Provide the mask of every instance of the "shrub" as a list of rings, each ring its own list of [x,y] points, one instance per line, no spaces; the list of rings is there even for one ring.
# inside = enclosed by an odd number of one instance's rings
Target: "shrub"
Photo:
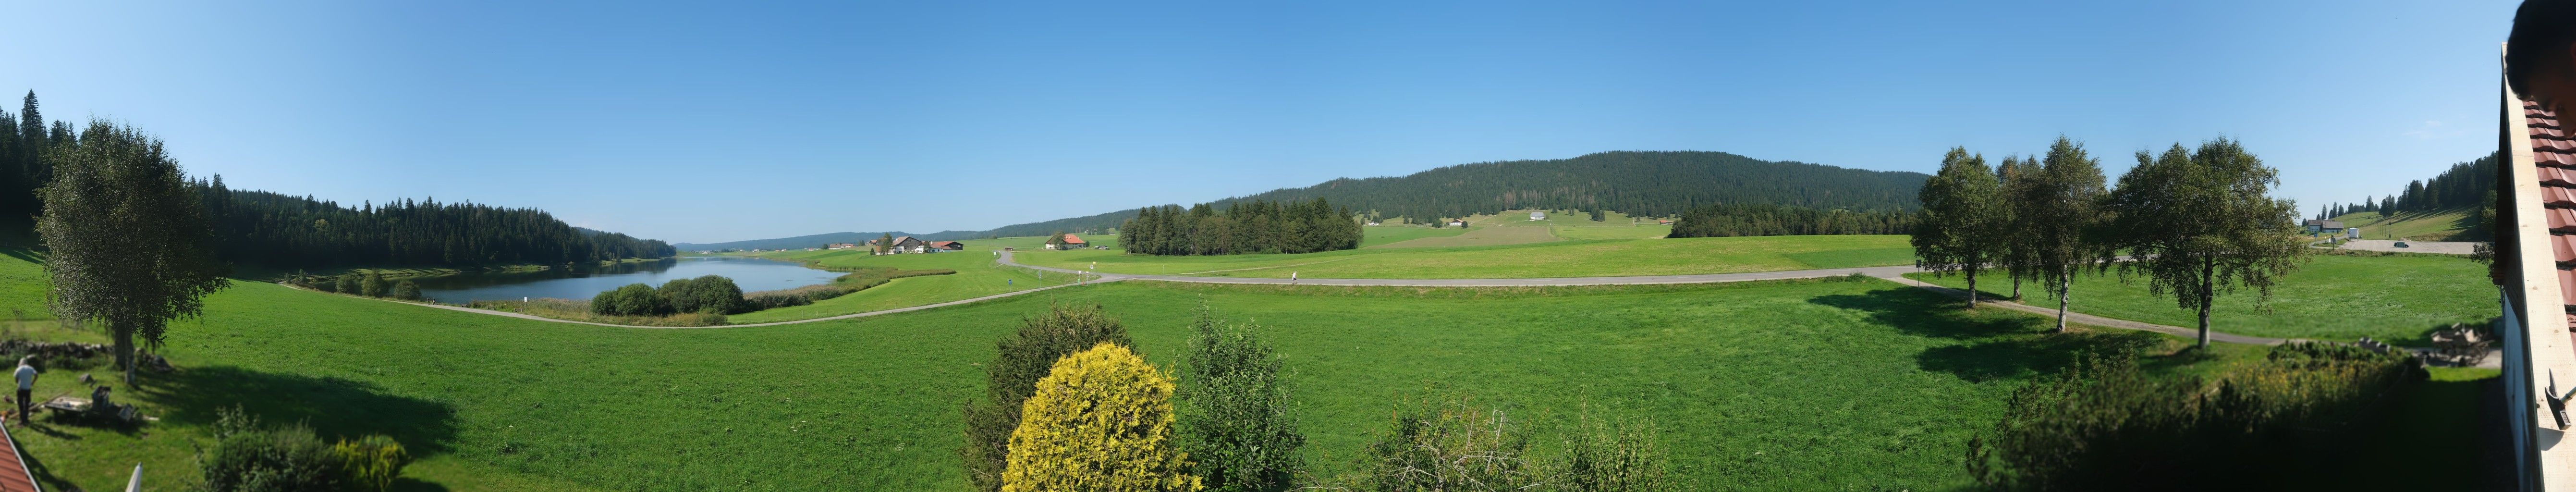
[[[646,284],[637,283],[620,287],[600,294],[594,297],[591,306],[595,314],[618,316],[660,316],[674,313],[669,302],[652,287]]]
[[[361,295],[369,297],[384,297],[387,293],[387,285],[381,274],[374,272],[369,272],[364,275],[359,282],[358,289]]]
[[[359,276],[352,274],[346,274],[336,277],[333,283],[334,288],[329,290],[334,292],[348,294],[357,294],[361,293]]]
[[[1363,451],[1359,468],[1366,473],[1354,489],[1390,492],[1436,491],[1496,491],[1529,490],[1545,485],[1541,469],[1530,456],[1530,440],[1514,430],[1504,410],[1480,408],[1467,398],[1436,402],[1426,400],[1398,407],[1388,427],[1380,432]]]
[[[732,279],[716,275],[707,275],[693,279],[678,279],[665,283],[659,290],[676,312],[726,314],[738,313],[745,303],[743,293]]]
[[[2094,358],[2053,377],[2039,380],[2013,392],[1995,429],[1971,438],[1965,464],[1974,479],[1997,490],[2182,490],[2217,484],[2251,488],[2299,488],[2294,471],[2299,460],[2337,461],[2355,447],[2348,443],[2376,437],[2355,423],[2426,376],[2418,361],[2400,350],[2385,355],[2356,347],[2303,343],[2276,347],[2265,361],[2240,369],[2211,385],[2197,378],[2151,378],[2141,374],[2132,360]]]
[[[365,492],[384,492],[390,489],[394,480],[399,476],[402,468],[409,463],[410,457],[401,445],[388,437],[380,435],[371,435],[355,441],[344,440],[332,447],[342,460],[342,470],[350,489]]]
[[[1023,403],[1034,393],[1037,381],[1049,375],[1056,361],[1067,355],[1104,343],[1122,346],[1133,346],[1125,329],[1098,306],[1072,307],[1056,305],[1040,316],[1023,319],[1017,332],[997,344],[997,357],[986,367],[988,402],[969,401],[964,408],[964,444],[960,452],[969,476],[979,490],[999,491],[1007,467],[1011,436],[1022,420]]]
[[[1655,441],[1656,431],[1650,422],[1615,422],[1586,416],[1565,438],[1562,457],[1551,462],[1557,470],[1554,474],[1559,491],[1587,492],[1682,490],[1669,477],[1667,457]]]
[[[423,295],[416,283],[410,280],[403,280],[395,284],[391,290],[391,297],[404,300],[418,301],[423,299]]]
[[[1256,326],[1220,324],[1205,304],[1199,306],[1193,325],[1195,334],[1190,342],[1181,420],[1188,452],[1194,463],[1194,472],[1211,491],[1279,491],[1293,488],[1292,481],[1304,467],[1298,452],[1305,440],[1287,414],[1288,395],[1279,374],[1282,363],[1269,344],[1259,337]]]
[[[213,429],[217,443],[200,462],[204,476],[200,489],[215,492],[331,492],[352,490],[375,492],[386,491],[411,459],[400,445],[388,437],[374,434],[355,441],[344,440],[336,445],[327,444],[305,425],[266,427],[238,407],[218,408]]]
[[[1103,343],[1055,362],[1049,375],[1038,381],[1023,410],[1023,421],[1012,434],[1002,490],[1006,492],[1084,491],[1199,491],[1200,481],[1186,472],[1185,456],[1173,446],[1172,380],[1121,345]]]
[[[228,433],[218,440],[203,463],[204,489],[213,492],[328,492],[340,490],[343,461],[330,445],[317,438],[310,428],[299,424],[274,428],[255,428]]]

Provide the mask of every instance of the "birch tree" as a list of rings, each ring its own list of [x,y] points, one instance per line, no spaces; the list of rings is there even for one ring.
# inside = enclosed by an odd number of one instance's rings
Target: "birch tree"
[[[2002,220],[2006,218],[2000,203],[2001,184],[1982,156],[1968,152],[1964,147],[1954,147],[1945,154],[1941,171],[1926,181],[1918,196],[1924,207],[1911,235],[1911,242],[1916,252],[1918,267],[1941,274],[1961,271],[1967,280],[1968,307],[1974,307],[1977,299],[1978,271],[2005,253]]]
[[[169,321],[202,315],[202,297],[227,286],[227,267],[213,259],[213,231],[200,200],[186,183],[178,164],[168,156],[161,141],[132,128],[94,120],[73,144],[54,147],[45,154],[55,174],[40,194],[44,207],[36,228],[49,253],[46,269],[52,285],[49,308],[60,320],[85,322],[105,328],[114,342],[117,366],[125,371],[126,383],[133,384],[138,348],[158,349]]]
[[[2136,260],[2120,264],[2122,282],[2135,277],[2146,279],[2152,295],[2172,296],[2180,308],[2197,311],[2199,347],[2207,348],[2211,329],[2211,309],[2218,295],[2249,287],[2257,293],[2257,307],[2267,303],[2277,279],[2294,272],[2310,253],[2298,236],[2295,203],[2269,196],[2270,188],[2278,185],[2277,171],[2268,167],[2236,141],[2220,137],[2203,143],[2194,151],[2177,144],[2159,155],[2137,152],[2138,165],[2123,175],[2107,203],[2117,211],[2115,245],[2130,251]]]

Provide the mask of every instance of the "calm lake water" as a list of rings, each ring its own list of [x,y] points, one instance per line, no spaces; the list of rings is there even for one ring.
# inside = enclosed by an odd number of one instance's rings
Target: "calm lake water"
[[[662,261],[617,264],[589,272],[554,270],[522,272],[486,272],[411,278],[428,298],[441,302],[460,303],[477,300],[517,300],[523,298],[555,298],[587,300],[601,292],[636,283],[658,286],[670,280],[715,275],[731,278],[746,292],[783,289],[830,282],[842,273],[809,268],[799,263],[743,257],[693,257]]]

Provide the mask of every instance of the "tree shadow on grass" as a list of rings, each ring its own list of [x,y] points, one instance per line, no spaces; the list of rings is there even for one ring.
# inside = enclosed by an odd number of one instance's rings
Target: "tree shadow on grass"
[[[237,405],[266,424],[308,423],[325,440],[379,434],[394,438],[416,457],[446,452],[459,431],[453,407],[445,403],[389,394],[373,383],[339,378],[262,372],[227,366],[185,368],[152,380],[138,389],[140,399],[158,404],[166,411],[165,420],[194,425],[212,425],[217,419],[217,410]]]
[[[1916,288],[1892,288],[1857,294],[1826,295],[1810,299],[1810,303],[1870,313],[1871,321],[1914,335],[1955,340],[1960,344],[1929,348],[1916,355],[1919,369],[1949,373],[1973,383],[2058,371],[2081,360],[2088,353],[2119,353],[2134,354],[2163,343],[2159,334],[2123,330],[2075,331],[2060,334],[2047,332],[2054,326],[2047,318],[1995,308],[1965,309],[1963,300]]]

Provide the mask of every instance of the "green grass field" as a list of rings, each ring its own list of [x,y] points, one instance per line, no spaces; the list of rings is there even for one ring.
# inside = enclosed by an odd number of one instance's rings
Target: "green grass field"
[[[1560,227],[1552,229],[1552,233],[1558,237],[1571,240],[1611,239],[1638,239],[1661,238],[1671,233],[1671,226],[1650,223],[1636,226],[1573,227]]]
[[[1481,226],[1463,228],[1460,233],[1446,236],[1428,237],[1386,244],[1385,248],[1445,248],[1479,246],[1493,246],[1551,242],[1562,240],[1551,233],[1551,229],[1542,227],[1517,227]]]
[[[2427,333],[2454,323],[2480,323],[2499,314],[2494,286],[2485,278],[2486,266],[2460,257],[2427,255],[2360,256],[2354,255],[2320,255],[2275,287],[2270,313],[2254,310],[2254,292],[2242,290],[2220,297],[2211,317],[2213,331],[2268,337],[2349,340],[2365,336],[2401,345],[2428,346]],[[2185,327],[2197,327],[2196,313],[2178,308],[2172,298],[2150,296],[2142,278],[2124,286],[2115,275],[2086,275],[2074,282],[2071,310],[2105,317]],[[2010,293],[2010,283],[1999,275],[1980,275],[1980,290],[1997,297]],[[1960,276],[1935,277],[1927,273],[1907,274],[1908,278],[1963,289],[1966,281]],[[2024,285],[2026,304],[2055,306],[2037,285]]]
[[[1399,395],[1438,392],[1472,393],[1542,430],[1587,405],[1600,415],[1654,419],[1681,475],[1705,489],[1947,490],[1967,486],[1959,461],[1967,433],[1991,424],[2006,392],[2029,376],[2062,367],[2083,349],[2170,351],[2180,339],[2124,330],[2044,336],[2042,318],[1996,309],[1961,312],[1937,294],[1880,281],[1806,280],[1707,285],[1520,289],[1416,289],[1121,283],[875,318],[770,327],[672,330],[607,328],[503,318],[243,282],[208,299],[208,317],[174,324],[165,350],[181,371],[147,377],[143,389],[124,396],[165,420],[130,431],[47,422],[17,434],[49,487],[109,490],[139,461],[155,491],[195,484],[194,458],[217,408],[239,403],[271,422],[306,421],[326,435],[394,435],[424,459],[410,469],[402,490],[830,490],[862,483],[875,490],[964,490],[956,456],[958,402],[982,392],[980,364],[991,359],[994,341],[1050,302],[1100,303],[1125,322],[1148,359],[1167,366],[1185,341],[1188,310],[1203,300],[1231,319],[1257,321],[1286,357],[1308,453],[1325,476],[1341,473]],[[2215,360],[2150,361],[2149,368],[2175,374],[2208,374],[2262,355],[2262,346],[2221,346]],[[71,369],[59,368],[40,383],[39,394],[72,391]],[[36,266],[0,258],[0,275],[22,275]],[[42,330],[39,337],[96,340],[97,334]],[[2435,404],[2425,411],[2456,416],[2454,407]]]
[[[1466,232],[1465,228],[1448,227],[1434,228],[1426,226],[1377,226],[1375,227],[1364,227],[1364,234],[1361,247],[1366,248],[1386,246],[1393,243],[1399,243],[1418,239],[1456,236]]]
[[[2348,214],[2332,219],[2344,222],[2347,227],[2358,227],[2363,229],[2363,239],[2383,239],[2437,241],[2483,241],[2487,239],[2458,237],[2465,231],[2475,226],[2474,210],[2467,208],[2454,208],[2427,212],[2410,212],[2382,218],[2377,212],[2368,212]]]
[[[881,285],[808,305],[772,309],[728,316],[730,323],[754,323],[817,318],[930,304],[985,296],[1080,281],[1074,276],[999,265],[988,247],[959,252],[927,254],[872,255],[863,250],[764,253],[756,256],[810,262],[827,267],[889,267],[909,270],[936,269],[954,269],[956,274],[898,278]]]
[[[1292,271],[1310,278],[1514,278],[1729,273],[1911,264],[1911,250],[1906,237],[1845,235],[1567,241],[1512,245],[1444,248],[1407,248],[1389,247],[1316,253],[1160,257],[1123,254],[1117,250],[1021,253],[1014,258],[1022,264],[1081,269],[1097,261],[1101,272],[1147,274],[1202,274],[1286,279]],[[1475,231],[1500,230],[1548,231],[1543,228],[1486,227]]]

